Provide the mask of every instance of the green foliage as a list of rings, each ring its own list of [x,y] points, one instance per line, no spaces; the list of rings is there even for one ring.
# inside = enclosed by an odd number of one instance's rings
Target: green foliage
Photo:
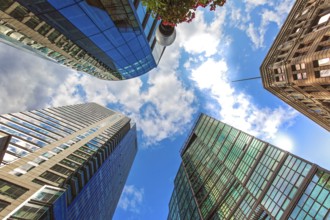
[[[142,4],[146,6],[148,11],[152,14],[152,16],[158,19],[161,19],[164,25],[174,26],[179,23],[184,22],[191,22],[195,17],[195,12],[198,7],[210,7],[211,11],[215,10],[217,6],[223,6],[226,0],[142,0]]]

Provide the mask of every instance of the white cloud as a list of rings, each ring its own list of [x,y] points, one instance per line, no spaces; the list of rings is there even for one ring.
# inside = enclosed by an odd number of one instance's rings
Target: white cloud
[[[243,2],[245,2],[247,6],[254,7],[266,4],[267,2],[267,0],[246,0]]]
[[[177,37],[177,42],[180,42],[180,47],[183,47],[189,54],[195,55],[205,53],[206,58],[217,53],[217,47],[221,41],[226,41],[222,32],[222,27],[225,21],[226,15],[226,7],[221,7],[215,13],[214,18],[210,24],[207,24],[204,17],[204,11],[198,10],[196,13],[196,17],[192,23],[183,23],[178,26]],[[212,13],[211,11],[206,13]]]
[[[250,39],[253,44],[253,48],[256,49],[264,47],[265,35],[271,23],[275,23],[279,29],[289,13],[294,2],[294,0],[275,1],[257,0],[245,0],[245,4],[243,7],[244,13],[242,13],[235,3],[228,4],[229,11],[230,17],[230,24],[235,27],[245,32]],[[253,10],[258,7],[260,10]]]
[[[187,88],[179,79],[176,71],[179,64],[180,51],[173,47],[167,50],[161,63],[160,67],[150,72],[146,81],[142,81],[140,77],[124,81],[116,82],[112,82],[100,80],[90,77],[85,74],[73,74],[65,81],[61,85],[56,92],[54,89],[51,105],[56,106],[64,105],[82,102],[96,102],[104,106],[108,104],[117,105],[117,110],[122,112],[133,119],[137,123],[137,127],[142,133],[144,140],[141,147],[145,147],[159,142],[166,138],[180,134],[184,132],[186,125],[191,123],[193,115],[196,111],[195,101],[195,97],[192,89]],[[83,98],[77,91],[77,86],[81,87],[85,95]]]
[[[265,139],[269,140],[275,136],[283,124],[289,123],[296,115],[296,111],[290,108],[277,107],[276,109],[262,108],[253,103],[253,99],[245,93],[237,91],[228,81],[227,77],[228,75],[228,66],[224,59],[218,61],[211,58],[209,58],[197,68],[191,70],[191,78],[199,89],[207,96],[212,98],[215,103],[219,106],[218,110],[212,105],[207,105],[211,107],[209,111],[216,115],[223,121],[248,133],[259,137]]]
[[[271,143],[275,146],[276,146],[292,153],[293,153],[294,149],[294,142],[292,138],[288,135],[284,133],[280,132],[276,135],[276,137],[271,139],[270,142]]]
[[[120,199],[118,204],[119,208],[124,209],[122,210],[129,211],[135,213],[139,213],[143,201],[144,193],[144,189],[142,188],[137,188],[136,186],[132,185],[125,185]]]
[[[261,30],[260,29],[258,34],[258,30],[255,28],[253,23],[250,23],[248,26],[247,30],[246,28],[246,33],[247,35],[251,40],[254,45],[254,47],[259,48],[263,46],[264,38],[261,32]]]
[[[54,88],[59,87],[63,81],[66,81],[67,77],[73,72],[57,64],[46,62],[43,60],[30,55],[30,54],[16,49],[1,43],[0,44],[0,72],[1,76],[0,85],[0,114],[2,113],[15,112],[44,107],[49,101],[51,96],[54,92]]]

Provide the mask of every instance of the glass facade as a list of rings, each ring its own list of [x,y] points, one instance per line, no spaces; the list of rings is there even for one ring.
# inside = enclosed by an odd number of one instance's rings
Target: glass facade
[[[102,79],[111,80],[117,80],[128,79],[139,76],[156,67],[166,47],[159,45],[155,38],[155,32],[160,22],[156,19],[152,18],[141,3],[129,0],[119,0],[110,2],[95,0],[78,1],[74,0],[64,0],[60,1],[54,0],[3,0],[0,4],[0,37],[1,41],[22,49],[31,51],[40,56],[80,71],[85,72]]]
[[[201,113],[187,141],[181,151],[182,163],[175,179],[173,192],[169,205],[168,220],[191,219],[210,219],[214,220],[227,219],[256,219],[261,220],[270,219],[330,219],[330,194],[329,190],[330,172],[298,157],[260,140],[239,130]]]
[[[104,112],[102,109],[103,107],[90,103],[91,104],[81,105],[69,106],[25,112],[0,115],[0,132],[2,131],[12,135],[11,139],[2,163],[1,166],[5,165],[14,161],[9,157],[14,155],[16,159],[26,156],[33,152],[45,147],[50,144],[62,139],[83,128],[115,114],[115,113],[109,110]],[[53,152],[47,153],[42,156],[48,159],[62,151],[54,149]],[[100,111],[94,118],[90,116],[96,108]],[[96,127],[87,132],[86,136],[96,131]]]
[[[0,115],[0,138],[6,138],[7,147],[0,171],[0,219],[111,219],[116,207],[137,151],[136,126],[128,118],[121,114],[93,103],[82,104]],[[20,200],[19,204],[14,200]]]
[[[112,219],[116,206],[118,202],[131,166],[137,151],[136,134],[135,127],[130,130],[111,154],[84,187],[67,209],[67,219],[95,219],[95,216],[98,216],[98,219]]]

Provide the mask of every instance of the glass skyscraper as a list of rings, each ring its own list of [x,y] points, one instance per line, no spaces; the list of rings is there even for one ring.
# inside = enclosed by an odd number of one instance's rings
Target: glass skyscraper
[[[156,41],[155,34],[160,21],[151,17],[139,0],[24,0],[0,0],[0,40],[12,46],[31,52],[36,55],[67,66],[76,70],[85,72],[101,79],[110,80],[119,80],[128,79],[142,75],[157,66],[165,49]]]
[[[238,220],[251,219],[256,220],[287,219],[291,220],[316,219],[330,219],[330,172],[316,165],[267,143],[206,115],[201,114],[196,123],[187,141],[181,151],[182,162],[174,182],[174,188],[170,202],[168,220],[199,219],[229,219]]]
[[[7,143],[6,149],[0,169],[0,219],[111,219],[113,215],[137,151],[136,126],[127,117],[94,103],[89,103],[8,114],[0,115],[0,144]]]

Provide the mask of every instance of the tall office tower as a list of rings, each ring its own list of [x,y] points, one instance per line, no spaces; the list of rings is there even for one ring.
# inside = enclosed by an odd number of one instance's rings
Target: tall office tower
[[[10,134],[10,140],[0,168],[0,219],[55,219],[59,220],[70,219],[111,219],[119,199],[132,164],[137,151],[136,126],[125,116],[93,103],[60,107],[9,114],[0,115],[0,134]]]
[[[197,220],[201,219],[208,220],[226,219],[239,220],[260,220],[287,219],[291,220],[316,219],[330,219],[330,172],[318,166],[245,133],[203,114],[199,118],[181,152],[182,162],[174,182],[174,190],[169,205],[169,211],[168,220],[191,219]]]
[[[155,67],[160,60],[165,48],[156,42],[155,33],[160,21],[151,17],[139,0],[15,0],[0,0],[0,41],[27,51],[39,56],[105,80],[119,80],[128,79],[142,75]]]
[[[330,2],[327,0],[297,0],[292,9],[260,68],[264,87],[269,91],[329,131],[330,131],[330,31],[330,24],[329,20],[330,14]]]

